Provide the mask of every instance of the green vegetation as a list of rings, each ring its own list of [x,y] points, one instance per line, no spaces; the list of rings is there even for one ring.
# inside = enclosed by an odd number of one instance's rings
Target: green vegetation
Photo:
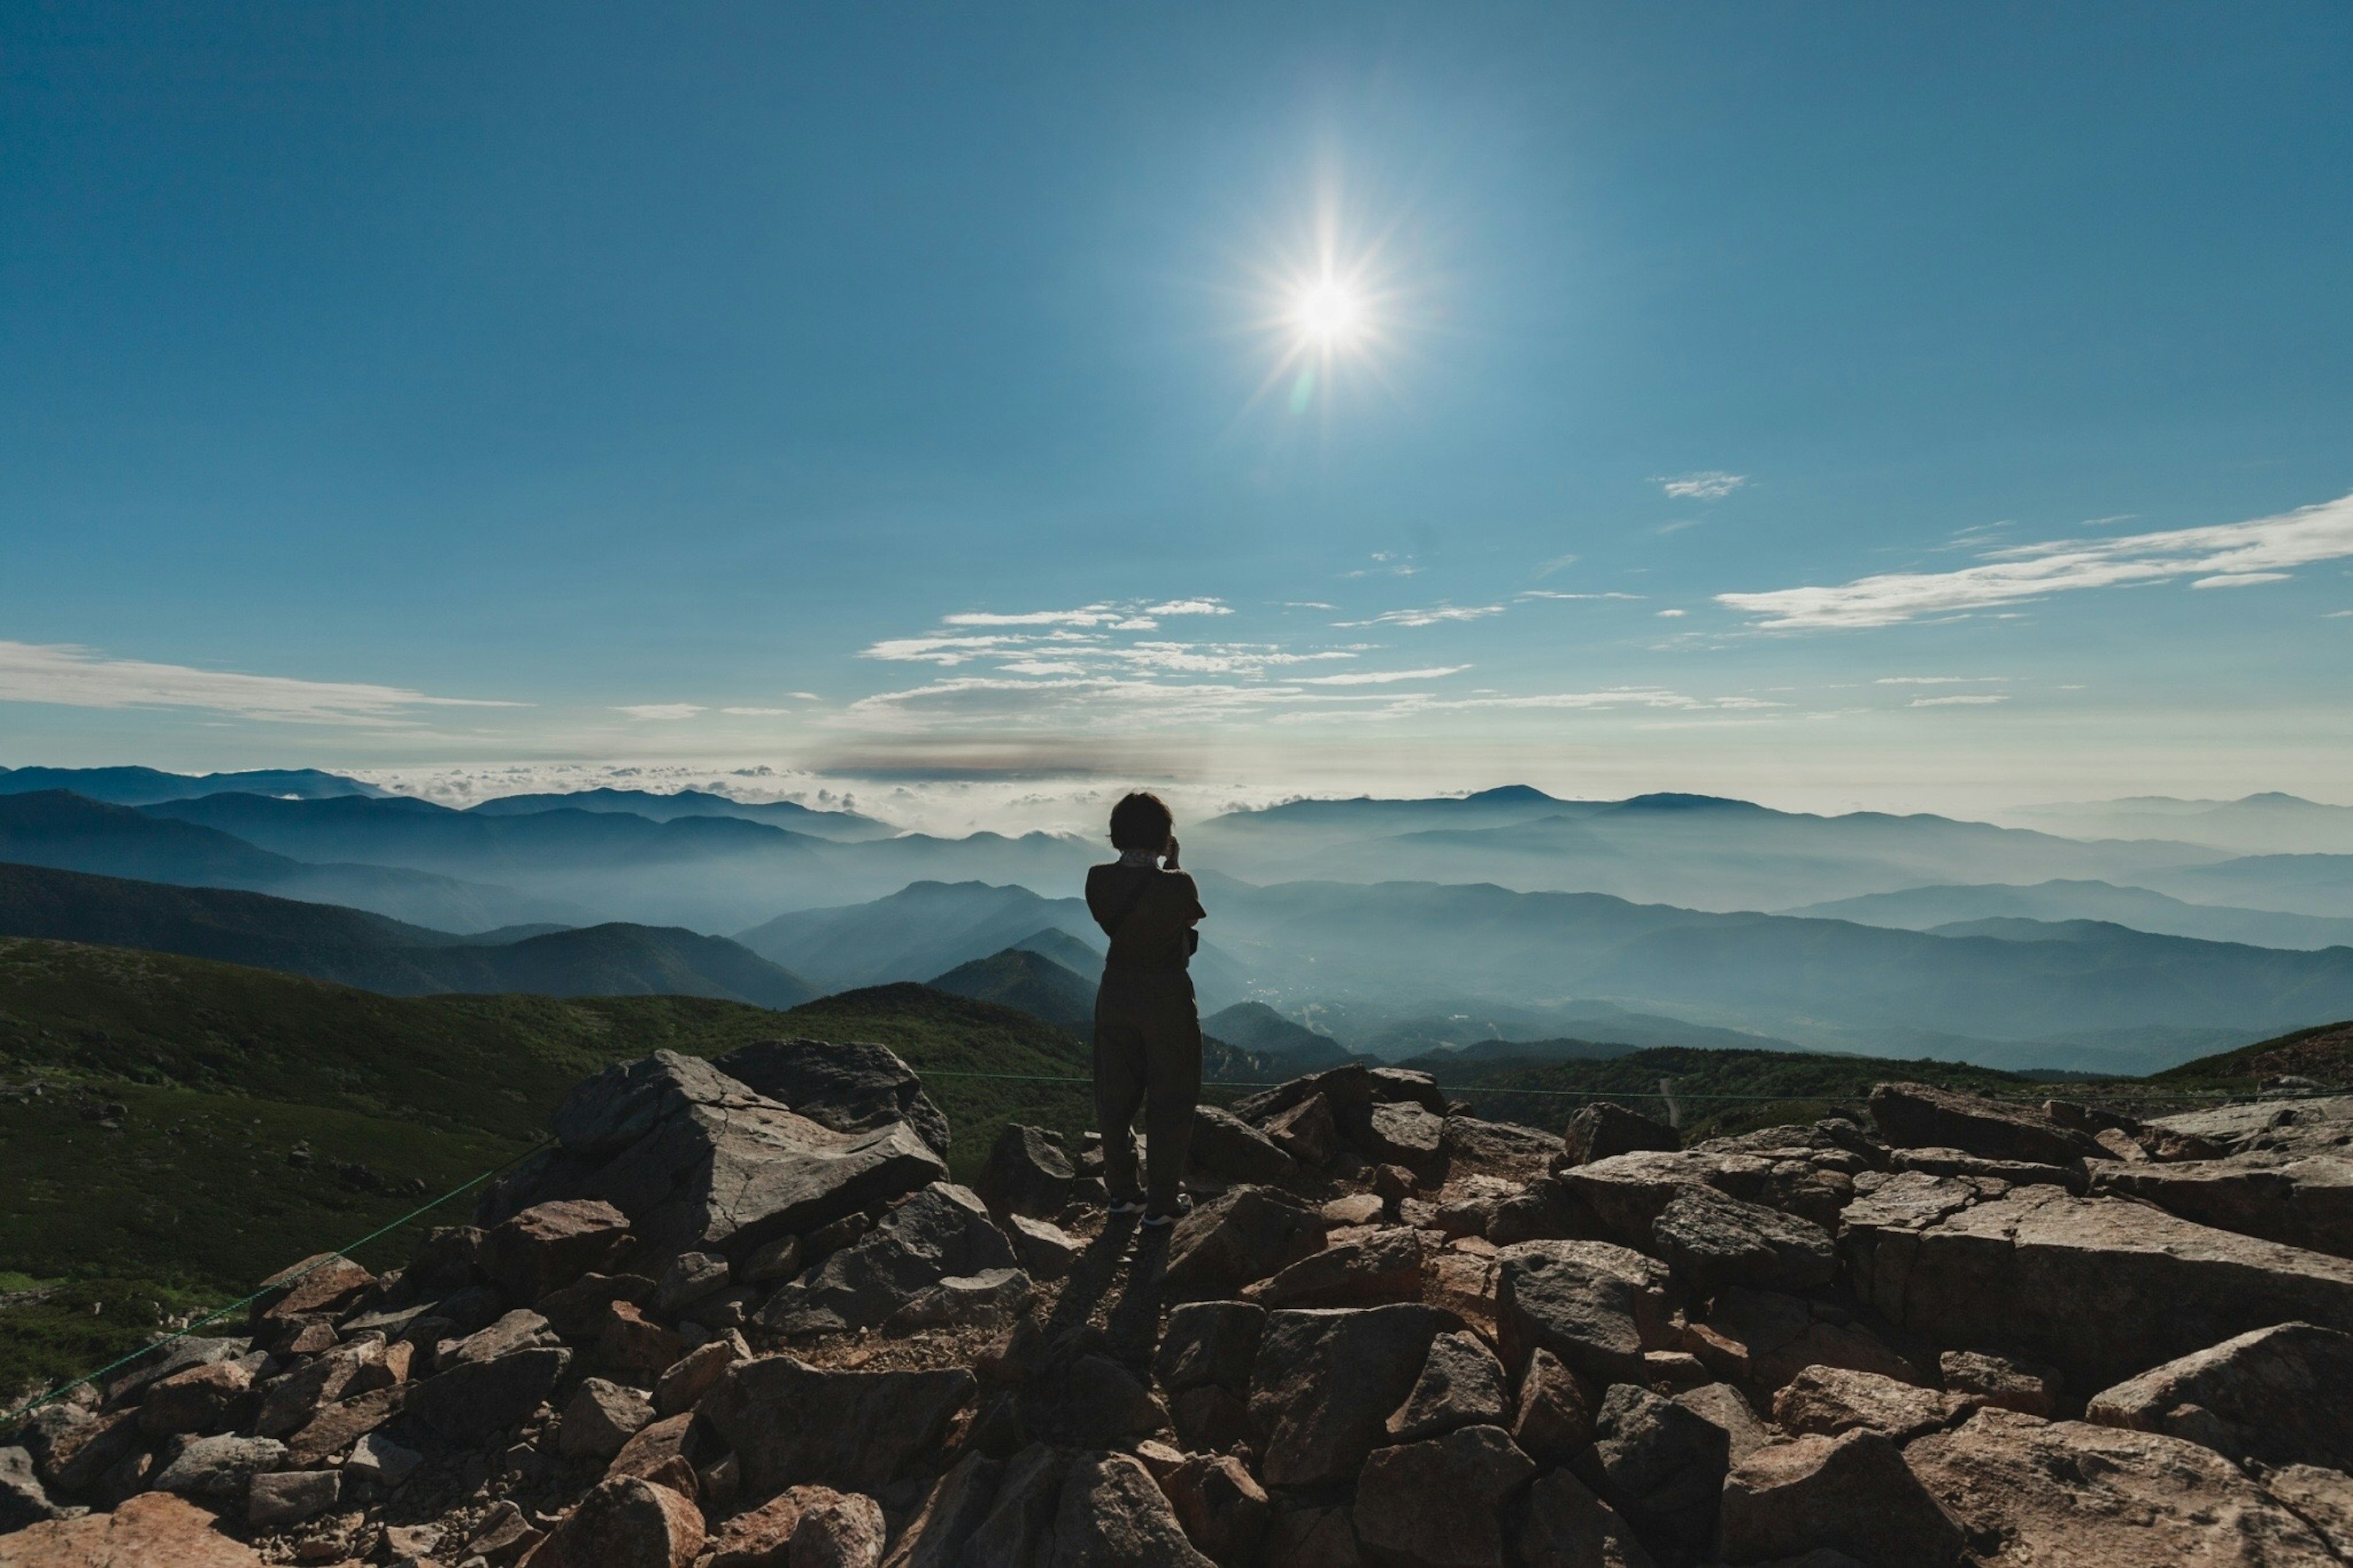
[[[2253,1091],[2267,1079],[2286,1075],[2306,1079],[2334,1089],[2353,1088],[2353,1021],[2344,1021],[2296,1031],[2185,1064],[2151,1076],[2150,1082],[2167,1089],[2243,1093]]]

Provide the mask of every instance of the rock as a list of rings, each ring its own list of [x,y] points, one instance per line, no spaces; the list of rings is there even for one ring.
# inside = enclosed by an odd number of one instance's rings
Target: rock
[[[1353,1227],[1377,1225],[1381,1222],[1387,1206],[1379,1195],[1373,1193],[1347,1194],[1328,1201],[1321,1206],[1320,1212],[1328,1224],[1335,1227]]]
[[[1240,1461],[1229,1456],[1197,1454],[1185,1458],[1158,1480],[1183,1531],[1194,1547],[1224,1568],[1240,1568],[1253,1561],[1272,1511],[1267,1493]]]
[[[1941,1382],[1950,1393],[1974,1395],[1982,1403],[2046,1418],[2055,1408],[2060,1389],[2058,1374],[2051,1369],[1982,1352],[1957,1351],[1943,1352],[1940,1358]]]
[[[791,1568],[880,1568],[888,1538],[888,1528],[881,1506],[871,1497],[818,1488],[802,1488],[800,1514],[788,1543]]]
[[[1590,1216],[1589,1222],[1602,1237],[1638,1248],[1651,1245],[1651,1227],[1673,1198],[1690,1185],[1709,1184],[1720,1174],[1725,1157],[1695,1151],[1677,1152],[1647,1151],[1615,1155],[1561,1170],[1556,1177],[1579,1216]]]
[[[686,1343],[680,1334],[648,1316],[643,1310],[624,1300],[609,1303],[595,1332],[595,1364],[634,1385],[648,1385],[684,1353]]]
[[[366,1268],[336,1254],[320,1254],[305,1259],[263,1280],[263,1289],[271,1292],[256,1301],[253,1315],[256,1323],[291,1322],[310,1316],[340,1314],[360,1293],[375,1284],[375,1278]]]
[[[694,1474],[702,1446],[697,1438],[694,1415],[691,1413],[655,1420],[632,1436],[606,1468],[606,1479],[627,1476],[659,1481],[664,1475]]]
[[[2304,1157],[2263,1151],[2216,1160],[2101,1167],[2092,1177],[2093,1191],[2153,1203],[2189,1221],[2344,1258],[2353,1257],[2353,1160],[2340,1148]]]
[[[1504,1368],[1483,1342],[1466,1331],[1441,1333],[1433,1340],[1418,1379],[1404,1403],[1388,1417],[1386,1431],[1397,1442],[1418,1442],[1468,1426],[1502,1426],[1510,1417],[1505,1398]]]
[[[727,1288],[731,1272],[726,1258],[713,1253],[687,1252],[673,1259],[656,1287],[652,1301],[653,1310],[663,1316],[671,1316]]]
[[[572,1352],[557,1346],[519,1350],[491,1361],[468,1361],[411,1386],[407,1412],[454,1443],[471,1445],[523,1421],[550,1395],[570,1364]]]
[[[606,1480],[588,1493],[530,1558],[531,1568],[688,1568],[704,1543],[703,1519],[690,1499],[672,1489],[632,1476]]]
[[[1420,1305],[1401,1304],[1355,1310],[1276,1311],[1268,1318],[1252,1366],[1249,1411],[1253,1425],[1263,1436],[1261,1477],[1269,1486],[1298,1488],[1352,1479],[1372,1448],[1387,1440],[1386,1420],[1410,1394],[1434,1337],[1456,1326],[1448,1315]]]
[[[1879,1432],[1857,1429],[1838,1436],[1813,1435],[1760,1448],[1733,1468],[1724,1482],[1720,1527],[1723,1556],[1735,1563],[1760,1563],[1829,1548],[1880,1568],[1950,1568],[1959,1562],[1965,1542],[1960,1529],[1911,1472],[1895,1444]]]
[[[1591,1241],[1535,1241],[1504,1248],[1498,1258],[1496,1311],[1504,1359],[1508,1366],[1524,1366],[1535,1349],[1547,1349],[1572,1368],[1602,1384],[1641,1378],[1644,1350],[1673,1348],[1667,1320],[1666,1267],[1629,1248]]]
[[[730,1333],[712,1340],[686,1353],[663,1372],[656,1385],[653,1399],[655,1414],[667,1417],[693,1408],[730,1364],[749,1358],[749,1351],[741,1335]]]
[[[300,1366],[265,1387],[252,1426],[257,1435],[281,1438],[305,1425],[322,1405],[341,1398],[364,1366],[382,1363],[386,1347],[381,1339],[370,1338],[333,1349]]]
[[[1500,1248],[1530,1240],[1604,1238],[1604,1227],[1585,1196],[1558,1177],[1544,1176],[1529,1184],[1519,1194],[1499,1201],[1491,1211],[1483,1237]]]
[[[1062,1480],[1052,1522],[1052,1551],[1040,1568],[1102,1568],[1110,1564],[1152,1564],[1155,1568],[1208,1568],[1209,1562],[1187,1540],[1166,1496],[1141,1464],[1131,1456],[1117,1453],[1084,1456],[1073,1460]]]
[[[1021,1268],[1040,1282],[1057,1280],[1068,1274],[1084,1249],[1082,1242],[1050,1221],[1014,1215],[1008,1221],[1008,1238]]]
[[[171,1459],[152,1481],[153,1489],[206,1502],[233,1505],[243,1499],[255,1475],[277,1468],[286,1458],[286,1446],[271,1438],[222,1435],[185,1439]]]
[[[1776,1395],[1773,1405],[1774,1420],[1791,1433],[1834,1436],[1859,1428],[1901,1442],[1956,1424],[1979,1405],[1976,1397],[1936,1391],[1862,1372],[1815,1365],[1805,1369]]]
[[[2353,1130],[2353,1096],[2337,1095],[2287,1102],[2262,1100],[2154,1119],[2143,1131],[2156,1141],[2160,1160],[2179,1160],[2266,1152],[2295,1157],[2316,1153],[2341,1154]]]
[[[479,1266],[509,1300],[529,1303],[578,1281],[584,1274],[607,1269],[629,1245],[629,1219],[607,1201],[576,1200],[540,1204],[522,1211],[487,1232],[478,1250]]]
[[[2353,1470],[2353,1405],[2344,1397],[2318,1395],[2321,1390],[2353,1391],[2353,1335],[2298,1322],[2254,1331],[2153,1369],[2093,1396],[2084,1415],[2092,1424],[2165,1434],[2211,1447],[2239,1464],[2313,1465],[2342,1471]]]
[[[1693,1184],[1675,1194],[1651,1226],[1651,1239],[1660,1255],[1699,1292],[1707,1296],[1733,1284],[1769,1289],[1802,1290],[1829,1284],[1836,1272],[1836,1247],[1830,1234],[1815,1224],[1759,1205],[1741,1202],[1705,1185]]]
[[[1986,1158],[2061,1167],[2084,1159],[2105,1160],[2107,1152],[2091,1137],[2059,1125],[2039,1112],[1977,1096],[1915,1083],[1883,1083],[1874,1087],[1868,1100],[1868,1110],[1886,1142],[1899,1148],[1956,1149]]]
[[[1023,1428],[1031,1438],[1071,1447],[1123,1447],[1169,1427],[1169,1414],[1128,1367],[1089,1343],[1099,1337],[1082,1333],[1071,1343],[1058,1347],[1049,1364],[1019,1388],[1016,1400]]]
[[[31,1524],[60,1517],[62,1511],[51,1502],[36,1473],[30,1452],[23,1447],[0,1447],[0,1533],[16,1531]]]
[[[1371,1108],[1377,1104],[1414,1103],[1436,1116],[1443,1116],[1447,1109],[1443,1094],[1430,1075],[1409,1069],[1369,1067],[1362,1063],[1354,1063],[1293,1079],[1238,1102],[1231,1108],[1236,1116],[1262,1128],[1281,1114],[1317,1095],[1324,1099],[1342,1132],[1352,1138],[1360,1134]]]
[[[895,1543],[887,1561],[889,1568],[953,1568],[958,1553],[993,1509],[1006,1464],[976,1452],[968,1452],[931,1488],[921,1509]],[[759,1568],[754,1563],[730,1563],[723,1554],[709,1568]]]
[[[925,1289],[951,1277],[969,1277],[1014,1267],[1015,1254],[976,1192],[943,1181],[924,1188],[898,1205],[869,1234],[836,1253],[775,1293],[757,1318],[768,1331],[784,1335],[807,1335],[881,1324]]]
[[[1333,1244],[1280,1270],[1271,1277],[1243,1288],[1244,1298],[1266,1308],[1357,1306],[1394,1300],[1417,1300],[1421,1297],[1423,1250],[1418,1231],[1394,1226]]]
[[[261,1568],[264,1560],[252,1549],[218,1531],[214,1516],[170,1494],[152,1491],[130,1498],[111,1513],[92,1513],[70,1519],[37,1523],[0,1540],[0,1563],[6,1568]]]
[[[894,1053],[879,1044],[776,1040],[745,1045],[717,1059],[717,1069],[766,1098],[839,1132],[871,1131],[905,1121],[944,1161],[950,1153],[950,1123],[926,1094],[916,1073]]]
[[[885,1320],[885,1331],[899,1335],[930,1328],[969,1329],[1002,1328],[1012,1322],[1028,1306],[1034,1293],[1030,1277],[1018,1268],[997,1268],[972,1276],[950,1276],[913,1295]]]
[[[1553,1568],[1654,1568],[1653,1560],[1621,1518],[1568,1470],[1556,1469],[1538,1479],[1530,1489],[1526,1511],[1516,1540],[1522,1563]]]
[[[2273,1469],[2262,1479],[2264,1491],[2295,1513],[2341,1557],[2353,1558],[2353,1478],[2341,1471],[2295,1464]]]
[[[466,1541],[463,1552],[468,1560],[486,1560],[501,1563],[521,1559],[545,1538],[543,1532],[535,1528],[515,1502],[508,1499],[494,1502]]]
[[[193,1368],[237,1359],[249,1353],[249,1337],[222,1338],[190,1336],[171,1341],[132,1360],[127,1370],[107,1382],[102,1408],[116,1409],[163,1379]]]
[[[741,1276],[747,1283],[765,1284],[789,1278],[800,1272],[804,1262],[802,1238],[797,1236],[786,1236],[755,1249],[740,1269]]]
[[[991,1210],[1000,1213],[1049,1219],[1060,1215],[1071,1201],[1077,1176],[1057,1134],[1041,1128],[1013,1123],[1001,1130],[974,1187]]]
[[[817,1483],[865,1492],[881,1490],[936,1446],[950,1418],[972,1398],[977,1384],[969,1370],[871,1372],[821,1371],[783,1355],[736,1363],[726,1369],[701,1405],[700,1415],[739,1457],[744,1487],[754,1496],[770,1495],[790,1485]]]
[[[150,1384],[138,1415],[141,1430],[153,1438],[238,1425],[234,1415],[245,1403],[252,1382],[251,1372],[240,1362],[225,1360],[186,1368]]]
[[[657,1257],[700,1249],[742,1260],[784,1235],[801,1235],[946,1176],[941,1158],[903,1121],[864,1131],[840,1132],[786,1110],[693,1058],[665,1051],[611,1069],[575,1087],[555,1114],[555,1126],[570,1157],[549,1165],[532,1184],[533,1198],[601,1198],[624,1212],[643,1247]]]
[[[1859,1216],[1851,1207],[1841,1244],[1858,1297],[1901,1325],[1941,1344],[2005,1344],[2055,1364],[2077,1386],[2100,1387],[2250,1330],[2294,1320],[2353,1330],[2353,1262],[2194,1225],[2150,1206],[2108,1198],[2078,1198],[2049,1186],[2028,1187],[1936,1217]]]
[[[1905,1448],[1904,1461],[1972,1539],[2000,1540],[2003,1562],[2102,1564],[2197,1563],[2204,1568],[2320,1568],[2333,1558],[2311,1528],[2228,1461],[2204,1447],[2167,1436],[2072,1422],[2048,1423],[2010,1411],[1988,1408],[1956,1430],[1922,1436]]]
[[[1445,1116],[1418,1103],[1375,1104],[1368,1110],[1366,1129],[1348,1137],[1367,1158],[1405,1167],[1419,1175],[1435,1172],[1442,1164],[1445,1131]]]
[[[1498,1426],[1483,1425],[1461,1427],[1441,1436],[1377,1450],[1366,1462],[1358,1488],[1354,1521],[1361,1542],[1377,1557],[1407,1568],[1504,1568],[1503,1517],[1507,1500],[1536,1475],[1536,1467]]]
[[[346,1477],[367,1479],[388,1490],[398,1487],[422,1463],[422,1456],[377,1432],[364,1436],[353,1447],[351,1458],[343,1467]]]
[[[1952,1149],[1897,1149],[1889,1156],[1889,1168],[1897,1172],[1918,1172],[1936,1176],[1954,1176],[1992,1179],[2014,1184],[2047,1184],[2063,1186],[2080,1195],[2089,1188],[2091,1177],[2081,1162],[2065,1166],[1988,1158]]]
[[[1681,1148],[1680,1133],[1674,1128],[1606,1100],[1583,1106],[1570,1115],[1562,1141],[1564,1163],[1577,1167],[1618,1155],[1642,1151],[1675,1152]]]
[[[1188,1451],[1229,1451],[1238,1444],[1248,1442],[1251,1436],[1246,1397],[1212,1384],[1187,1390],[1169,1400],[1170,1419],[1179,1440]]]
[[[970,1568],[1027,1568],[1052,1551],[1051,1535],[1066,1464],[1061,1455],[1041,1445],[1032,1445],[1007,1460],[992,1505],[970,1537],[955,1562]]]
[[[1339,1150],[1339,1132],[1327,1100],[1317,1093],[1270,1119],[1264,1127],[1267,1137],[1300,1164],[1318,1168],[1329,1163]]]
[[[1771,1435],[1739,1390],[1724,1383],[1707,1383],[1672,1394],[1674,1402],[1725,1431],[1730,1460],[1736,1464],[1771,1439]]]
[[[603,1378],[591,1377],[583,1381],[564,1410],[558,1450],[566,1458],[587,1458],[607,1461],[618,1454],[629,1438],[655,1419],[654,1403],[642,1391],[617,1384]]]
[[[1534,1350],[1523,1373],[1509,1430],[1518,1447],[1540,1462],[1561,1464],[1579,1454],[1593,1441],[1596,1398],[1572,1371],[1552,1352],[1540,1348]]]
[[[1193,1208],[1172,1227],[1162,1286],[1173,1299],[1228,1292],[1271,1275],[1322,1248],[1329,1227],[1320,1214],[1280,1189],[1243,1185]]]
[[[384,1386],[323,1407],[305,1425],[287,1439],[289,1464],[298,1468],[315,1468],[392,1419],[405,1409],[410,1389],[405,1384]]]
[[[1728,1435],[1714,1423],[1667,1398],[1634,1384],[1621,1384],[1609,1389],[1597,1415],[1595,1450],[1608,1487],[1606,1495],[1657,1557],[1672,1560],[1701,1561],[1714,1540],[1720,1489],[1730,1463]]]
[[[1271,1138],[1223,1109],[1204,1105],[1197,1108],[1187,1155],[1188,1169],[1213,1181],[1229,1183],[1282,1183],[1297,1175],[1299,1163]]]
[[[1363,1561],[1354,1526],[1352,1510],[1345,1506],[1323,1506],[1311,1503],[1277,1508],[1270,1522],[1264,1558],[1270,1568],[1360,1568]]]
[[[340,1500],[343,1477],[337,1470],[278,1470],[251,1477],[246,1511],[248,1522],[262,1530],[301,1522],[332,1509]]]
[[[562,1342],[547,1321],[533,1310],[519,1310],[503,1314],[487,1326],[443,1348],[437,1359],[437,1370],[446,1371],[454,1366],[486,1363],[523,1350],[555,1347]]]
[[[1456,1110],[1445,1118],[1443,1150],[1451,1171],[1472,1168],[1506,1178],[1515,1187],[1542,1177],[1561,1152],[1561,1140],[1530,1127],[1485,1121]]]
[[[1825,1305],[1786,1294],[1735,1288],[1719,1294],[1705,1322],[1690,1326],[1685,1332],[1702,1359],[1717,1375],[1769,1392],[1781,1387],[1810,1365],[1844,1367],[1925,1386],[1930,1380],[1919,1368],[1843,1310],[1831,1312]]]

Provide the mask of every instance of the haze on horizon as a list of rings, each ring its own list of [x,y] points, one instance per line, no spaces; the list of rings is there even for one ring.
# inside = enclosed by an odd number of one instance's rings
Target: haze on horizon
[[[447,798],[621,781],[857,795],[904,821],[1055,823],[1130,777],[1174,784],[1200,809],[1300,793],[1412,795],[1523,782],[1577,797],[1684,789],[1799,808],[1955,811],[2147,794],[2353,800],[2353,124],[2338,79],[2353,15],[2312,2],[2262,9],[1498,6],[1169,6],[828,14],[760,7],[23,8],[0,17],[0,765],[328,766]]]

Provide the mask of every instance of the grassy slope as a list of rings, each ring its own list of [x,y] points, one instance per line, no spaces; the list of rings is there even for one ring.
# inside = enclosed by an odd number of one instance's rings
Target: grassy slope
[[[2305,1029],[2187,1063],[2151,1076],[2151,1083],[2171,1089],[2252,1093],[2266,1078],[2288,1074],[2310,1079],[2333,1088],[2353,1088],[2353,1019]]]

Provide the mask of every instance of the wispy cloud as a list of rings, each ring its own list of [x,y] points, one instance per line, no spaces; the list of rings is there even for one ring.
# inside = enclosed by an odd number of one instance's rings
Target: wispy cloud
[[[1657,616],[1662,618],[1680,618],[1687,616],[1689,611],[1680,608],[1666,608],[1655,612]]]
[[[1971,684],[2005,683],[2011,678],[2005,677],[1907,676],[1876,678],[1874,684],[1887,686],[1933,686]]]
[[[1349,686],[1390,684],[1403,681],[1440,679],[1463,672],[1472,668],[1470,664],[1402,670],[1354,671],[1332,675],[1300,679],[1296,684],[1310,686]]]
[[[1359,579],[1373,576],[1409,577],[1419,574],[1421,568],[1409,557],[1402,557],[1388,551],[1373,553],[1370,559],[1375,564],[1340,574],[1344,579]]]
[[[1448,605],[1387,611],[1367,619],[1333,623],[1335,627],[1346,628],[1377,626],[1419,627],[1448,623],[1473,621],[1505,613],[1505,606],[1500,604],[1480,606],[1458,606]]]
[[[1576,563],[1580,558],[1577,553],[1564,553],[1542,563],[1536,568],[1535,575],[1539,580]]]
[[[1676,476],[1660,476],[1653,479],[1670,498],[1715,500],[1729,496],[1746,483],[1746,477],[1718,470],[1701,470]]]
[[[385,727],[417,725],[404,712],[418,707],[522,708],[524,703],[438,697],[402,688],[207,670],[184,666],[109,658],[86,647],[0,641],[0,700],[100,709],[160,707],[200,710],[253,721]]]
[[[1585,593],[1532,589],[1522,591],[1513,596],[1519,600],[1540,600],[1561,601],[1602,600],[1638,601],[1646,595],[1612,591],[1609,592]]]
[[[617,705],[613,710],[638,721],[673,721],[690,720],[707,710],[703,705],[678,702],[654,704]]]
[[[1914,708],[1925,708],[1952,706],[1979,706],[1995,704],[2009,700],[2008,694],[1995,693],[1972,693],[1914,698],[1907,706]]]
[[[1761,629],[1813,629],[1884,626],[1921,618],[2008,605],[2063,592],[2200,577],[2202,585],[2234,586],[2283,579],[2295,567],[2353,556],[2353,495],[2279,515],[2233,523],[2103,539],[2082,538],[2010,547],[1987,553],[1983,563],[1949,572],[1886,574],[1836,585],[1718,595],[1719,603],[1757,617]]]
[[[781,716],[791,712],[789,709],[774,707],[728,706],[719,710],[723,714],[736,716]]]
[[[2291,574],[2281,572],[2242,572],[2221,574],[2197,579],[2190,584],[2191,588],[2199,590],[2257,585],[2269,583],[2289,580]]]

